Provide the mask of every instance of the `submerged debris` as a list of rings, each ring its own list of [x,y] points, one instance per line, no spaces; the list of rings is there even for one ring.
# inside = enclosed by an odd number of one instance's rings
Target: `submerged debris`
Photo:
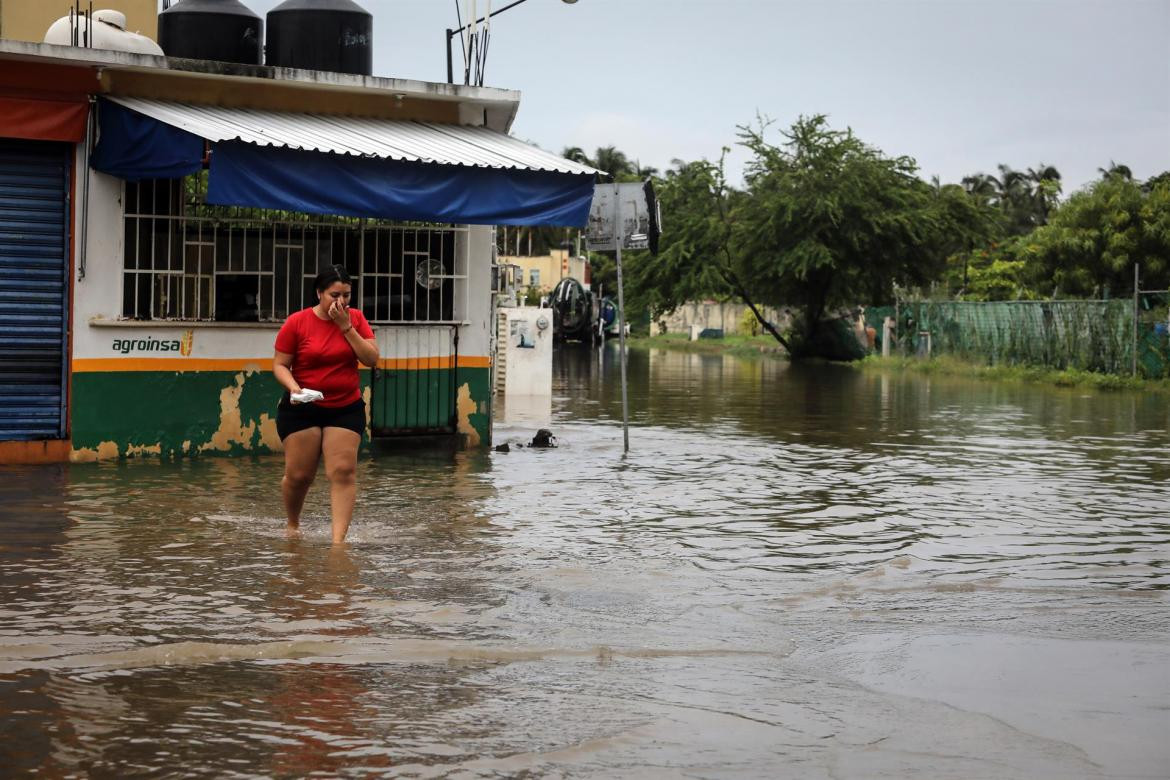
[[[508,453],[514,448],[519,449],[523,448],[527,446],[531,448],[555,448],[558,446],[556,438],[549,429],[539,429],[536,433],[531,442],[526,445],[520,442],[507,442],[494,446],[493,450],[497,452]]]
[[[557,448],[556,437],[552,435],[551,431],[547,429],[539,429],[533,438],[529,446],[536,448]]]

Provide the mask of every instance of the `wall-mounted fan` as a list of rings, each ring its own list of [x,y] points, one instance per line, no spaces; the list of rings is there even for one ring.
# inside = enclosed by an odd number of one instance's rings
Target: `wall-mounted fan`
[[[419,286],[428,290],[437,290],[443,284],[444,266],[440,260],[432,258],[423,258],[417,262],[415,270],[415,279]]]

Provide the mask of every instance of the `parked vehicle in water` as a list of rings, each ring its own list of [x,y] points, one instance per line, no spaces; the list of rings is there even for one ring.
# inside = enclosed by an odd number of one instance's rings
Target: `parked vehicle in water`
[[[549,306],[553,311],[554,337],[557,342],[567,340],[590,341],[595,337],[595,299],[591,292],[587,290],[581,282],[574,278],[567,277],[560,280],[549,295]]]
[[[600,302],[596,328],[601,338],[606,338],[619,335],[619,309],[617,303],[611,298],[607,296],[602,298]]]

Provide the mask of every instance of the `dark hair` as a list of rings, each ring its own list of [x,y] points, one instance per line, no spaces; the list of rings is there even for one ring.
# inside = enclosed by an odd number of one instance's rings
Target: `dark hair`
[[[352,279],[344,267],[340,265],[335,264],[328,269],[320,272],[315,279],[315,288],[317,292],[322,292],[329,288],[333,283],[338,282],[346,284],[352,284]]]

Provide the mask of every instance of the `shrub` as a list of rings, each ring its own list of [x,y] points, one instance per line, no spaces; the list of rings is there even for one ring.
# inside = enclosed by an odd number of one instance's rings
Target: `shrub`
[[[760,332],[760,325],[758,320],[749,307],[745,307],[741,316],[738,329],[742,335],[752,337],[758,336]]]

